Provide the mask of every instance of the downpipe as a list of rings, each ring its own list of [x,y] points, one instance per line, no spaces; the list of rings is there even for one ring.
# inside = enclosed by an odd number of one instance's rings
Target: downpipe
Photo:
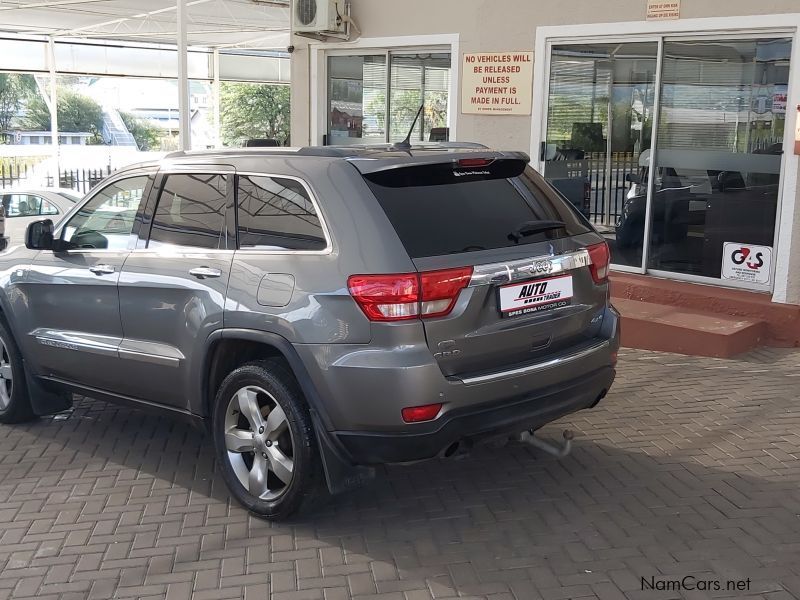
[[[572,441],[574,438],[574,433],[570,430],[564,430],[562,435],[564,440],[562,444],[558,445],[545,441],[535,436],[534,431],[525,431],[520,433],[517,437],[517,441],[531,445],[549,454],[558,458],[563,458],[569,455],[572,449]]]

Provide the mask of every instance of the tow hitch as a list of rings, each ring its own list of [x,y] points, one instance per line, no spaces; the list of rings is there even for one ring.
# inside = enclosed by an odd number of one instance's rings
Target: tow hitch
[[[534,431],[524,431],[517,436],[517,441],[529,444],[558,458],[563,458],[570,454],[572,447],[572,441],[574,438],[574,433],[570,430],[563,430],[563,444],[556,445],[536,437]]]

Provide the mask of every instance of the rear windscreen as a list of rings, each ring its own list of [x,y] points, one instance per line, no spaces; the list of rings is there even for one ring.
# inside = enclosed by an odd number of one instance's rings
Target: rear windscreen
[[[543,178],[521,160],[497,160],[486,166],[459,167],[457,163],[442,163],[385,170],[365,175],[367,182],[395,229],[411,258],[427,257],[516,246],[551,239],[574,236],[590,231],[590,227],[583,218],[546,183]]]

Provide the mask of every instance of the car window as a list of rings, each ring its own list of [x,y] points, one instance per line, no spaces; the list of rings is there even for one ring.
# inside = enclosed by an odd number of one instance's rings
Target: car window
[[[69,221],[64,228],[62,238],[68,249],[101,249],[124,250],[128,247],[136,215],[151,177],[142,175],[119,180],[105,187],[92,197]]]
[[[592,230],[583,217],[533,170],[523,160],[494,160],[480,166],[454,166],[452,162],[391,169],[365,175],[368,184],[408,252],[411,258],[436,256],[509,247],[582,234]],[[558,227],[546,226],[537,232],[538,223],[562,225]],[[531,232],[522,231],[527,225]]]
[[[313,204],[305,188],[297,181],[282,178],[262,176],[240,176],[238,180],[238,231],[240,248],[279,250],[323,250],[327,244],[320,221]]]
[[[41,202],[39,215],[58,215],[59,211],[57,207],[46,200],[42,200]]]
[[[148,242],[148,248],[185,247],[207,249],[220,249],[226,247],[225,226],[225,211],[227,191],[227,177],[223,175],[194,173],[170,175],[166,177],[159,197]]]
[[[7,194],[3,196],[3,204],[6,217],[29,217],[40,216],[43,202],[42,197],[28,194]]]

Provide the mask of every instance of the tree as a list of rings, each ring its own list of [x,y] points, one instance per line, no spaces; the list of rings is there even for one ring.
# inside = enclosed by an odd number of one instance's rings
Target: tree
[[[124,112],[120,112],[121,118],[129,132],[132,134],[139,150],[144,151],[156,150],[160,148],[161,139],[160,138],[160,130],[149,122],[143,119],[138,118],[133,114]]]
[[[29,75],[8,74],[0,73],[0,132],[6,132],[12,127],[12,122],[22,107],[26,98],[32,95],[37,87],[33,76]]]
[[[222,83],[220,98],[221,132],[223,143],[227,145],[237,145],[243,140],[255,138],[274,138],[281,144],[287,144],[290,134],[290,88],[286,86],[242,83]]]
[[[66,88],[58,89],[57,107],[58,127],[59,132],[87,132],[92,134],[96,143],[100,143],[103,124],[103,112],[101,106],[91,98]],[[42,97],[34,96],[27,105],[27,119],[29,127],[44,131],[51,129],[50,112]]]

